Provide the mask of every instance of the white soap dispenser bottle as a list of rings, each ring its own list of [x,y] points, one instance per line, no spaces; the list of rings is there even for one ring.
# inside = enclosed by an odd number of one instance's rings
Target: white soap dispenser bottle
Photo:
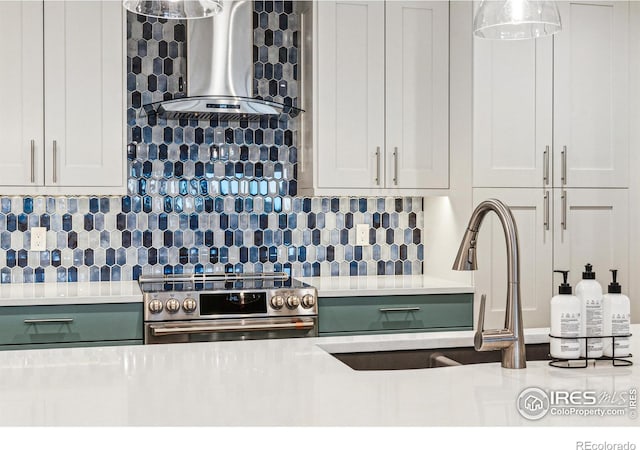
[[[572,295],[572,289],[567,280],[569,271],[555,270],[553,272],[563,273],[563,283],[559,286],[558,295],[552,297],[550,305],[550,335],[556,337],[551,337],[550,344],[550,351],[551,357],[561,359],[576,359],[580,357],[580,343],[579,339],[563,339],[559,338],[576,338],[580,336],[581,328],[581,303],[577,296]]]
[[[612,281],[608,286],[608,293],[603,296],[603,336],[613,336],[628,335],[630,332],[630,301],[628,297],[621,293],[621,287],[617,280],[617,270],[611,268],[612,276]],[[603,354],[608,357],[626,357],[630,355],[630,341],[629,337],[615,338],[615,342],[610,338],[604,338]]]
[[[582,308],[581,311],[582,324],[581,329],[581,336],[588,336],[589,340],[581,339],[580,352],[581,357],[598,358],[602,356],[602,339],[597,337],[603,334],[602,288],[595,278],[596,274],[592,270],[592,264],[586,264],[585,270],[582,274],[582,279],[576,286],[576,296],[580,299]]]

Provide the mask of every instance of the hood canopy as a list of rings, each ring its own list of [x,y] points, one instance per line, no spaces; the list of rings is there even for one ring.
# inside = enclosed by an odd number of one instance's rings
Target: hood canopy
[[[194,119],[211,120],[217,118],[223,120],[258,120],[262,117],[288,118],[297,116],[302,110],[293,106],[253,97],[254,74],[253,69],[253,1],[249,0],[230,1],[226,0],[220,13],[216,16],[190,21],[187,25],[187,65],[186,96],[144,105],[140,116],[158,116],[170,119]]]

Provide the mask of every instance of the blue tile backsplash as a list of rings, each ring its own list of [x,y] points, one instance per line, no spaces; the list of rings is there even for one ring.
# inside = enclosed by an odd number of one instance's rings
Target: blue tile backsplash
[[[310,198],[297,196],[296,176],[298,153],[296,138],[299,119],[263,119],[259,122],[173,120],[139,117],[139,108],[144,104],[180,95],[178,86],[185,69],[185,23],[141,17],[129,13],[127,28],[128,147],[128,195],[123,197],[0,197],[0,282],[5,283],[57,281],[62,282],[136,279],[142,273],[159,273],[285,271],[294,276],[402,274],[419,274],[423,271],[422,199],[417,197],[391,198]],[[298,16],[292,1],[256,1],[254,15],[254,91],[259,97],[296,106],[298,98]],[[28,251],[32,226],[47,227],[47,252]],[[355,246],[355,225],[361,223],[370,224],[369,246]]]

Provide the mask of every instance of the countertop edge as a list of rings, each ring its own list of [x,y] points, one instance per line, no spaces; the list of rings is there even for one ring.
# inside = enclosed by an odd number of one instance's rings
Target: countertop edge
[[[475,331],[447,331],[412,333],[362,335],[331,337],[318,337],[315,344],[324,350],[333,353],[351,353],[383,351],[408,350],[461,347],[473,347]],[[530,328],[525,330],[525,344],[544,344],[549,342],[549,328]]]
[[[0,307],[23,306],[46,306],[80,304],[142,303],[142,294],[138,285],[137,281],[123,281],[121,282],[94,282],[60,283],[9,284],[0,286]]]
[[[371,296],[396,295],[461,294],[474,294],[474,286],[424,275],[400,275],[396,276],[386,275],[381,276],[339,277],[324,276],[320,277],[303,277],[298,280],[313,286],[317,289],[319,297]]]

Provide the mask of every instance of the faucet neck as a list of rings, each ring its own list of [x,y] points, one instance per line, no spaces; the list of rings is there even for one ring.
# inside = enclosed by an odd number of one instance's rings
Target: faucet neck
[[[488,350],[501,348],[503,352],[503,367],[516,368],[522,368],[526,367],[522,313],[519,282],[520,275],[518,234],[516,224],[510,209],[501,201],[494,199],[490,199],[479,204],[473,212],[459,248],[453,267],[454,270],[477,270],[477,256],[476,252],[477,236],[481,225],[488,212],[493,211],[498,217],[503,229],[506,244],[507,256],[507,293],[504,330],[493,330],[485,332],[479,327],[476,337],[476,350]],[[480,314],[484,315],[484,310],[482,306]],[[487,339],[487,346],[483,344]]]

